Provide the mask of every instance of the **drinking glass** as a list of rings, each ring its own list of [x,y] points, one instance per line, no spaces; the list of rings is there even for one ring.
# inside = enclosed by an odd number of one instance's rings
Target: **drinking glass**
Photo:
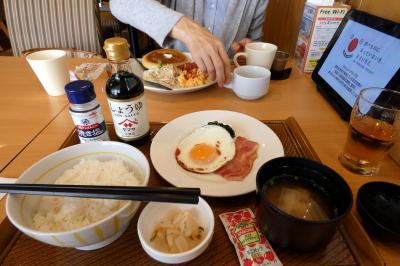
[[[59,96],[65,94],[64,86],[70,81],[69,77],[67,55],[65,51],[61,50],[42,50],[40,51],[34,52],[25,57],[26,59],[39,80],[47,93],[51,96]]]
[[[390,148],[396,141],[400,128],[400,93],[393,90],[378,88],[366,88],[361,91],[353,107],[350,120],[347,139],[343,151],[339,157],[340,162],[347,168],[352,171],[364,175],[373,175],[378,172],[382,161]]]
[[[275,57],[271,67],[271,70],[276,72],[280,72],[284,70],[285,70],[286,63],[288,62],[290,56],[289,53],[281,51],[277,51],[275,55]]]

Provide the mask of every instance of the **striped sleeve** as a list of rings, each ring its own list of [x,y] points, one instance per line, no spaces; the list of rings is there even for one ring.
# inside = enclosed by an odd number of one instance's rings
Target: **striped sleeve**
[[[122,22],[130,25],[146,33],[156,41],[159,45],[164,46],[168,35],[177,22],[184,15],[171,9],[170,9],[156,1],[152,0],[110,0],[110,8],[113,15]]]
[[[268,5],[269,1],[270,0],[259,0],[249,29],[248,36],[251,40],[257,41],[261,40],[261,39],[263,35],[263,28],[265,17],[266,9]]]

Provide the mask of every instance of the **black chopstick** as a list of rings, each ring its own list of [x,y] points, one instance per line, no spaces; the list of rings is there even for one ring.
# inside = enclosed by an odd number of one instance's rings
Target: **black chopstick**
[[[159,202],[185,203],[190,204],[198,204],[200,193],[200,188],[187,188],[165,187],[124,186],[103,186],[81,185],[69,185],[47,184],[0,184],[0,193],[21,194],[57,196],[88,198],[115,199],[121,200],[144,201],[148,202],[152,201]]]

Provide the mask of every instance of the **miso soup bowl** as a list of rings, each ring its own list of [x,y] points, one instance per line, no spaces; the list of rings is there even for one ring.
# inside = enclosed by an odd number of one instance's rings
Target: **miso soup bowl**
[[[256,216],[257,222],[263,233],[274,244],[282,248],[287,248],[298,251],[309,251],[321,248],[328,244],[336,232],[343,219],[352,210],[353,198],[352,193],[348,185],[342,177],[330,168],[318,162],[304,158],[290,157],[279,157],[267,162],[259,169],[256,179],[257,188],[256,199]],[[319,194],[323,194],[327,201],[331,203],[334,211],[334,215],[328,219],[315,221],[307,220],[295,217],[283,211],[271,203],[266,196],[266,191],[277,179],[284,177],[287,182],[299,182],[300,179],[311,189],[315,190]]]

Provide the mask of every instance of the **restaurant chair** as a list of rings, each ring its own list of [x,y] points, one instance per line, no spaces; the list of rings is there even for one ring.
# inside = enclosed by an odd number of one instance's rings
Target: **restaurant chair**
[[[153,39],[146,34],[139,30],[129,25],[128,26],[129,35],[130,47],[131,51],[134,57],[139,58],[144,57],[142,56],[152,50],[159,49],[160,47]]]
[[[122,32],[124,29],[124,24],[117,20],[112,14],[110,10],[109,1],[105,0],[97,0],[98,6],[100,11],[100,15],[101,27],[103,38],[104,40],[111,37],[120,37],[122,36]]]
[[[97,0],[4,0],[4,6],[13,54],[18,57],[24,51],[35,48],[70,48],[102,54],[102,38],[100,26],[100,18]]]
[[[0,38],[0,52],[2,52],[6,49],[3,46],[5,42],[8,44],[9,35],[7,27],[5,21],[5,15],[3,5],[3,0],[0,0]],[[6,40],[4,39],[5,37],[6,39]]]
[[[109,0],[97,0],[99,7],[100,11],[101,23],[104,39],[113,36],[109,36],[111,31],[114,36],[120,36],[129,40],[131,52],[134,57],[140,58],[146,53],[152,50],[160,48],[153,39],[146,34],[131,26],[123,23],[117,20],[111,13],[109,4]]]
[[[121,36],[121,31],[122,31],[121,27],[121,23],[112,15],[110,11],[100,11],[101,27],[102,31],[102,35],[104,39],[110,38],[112,37]]]

